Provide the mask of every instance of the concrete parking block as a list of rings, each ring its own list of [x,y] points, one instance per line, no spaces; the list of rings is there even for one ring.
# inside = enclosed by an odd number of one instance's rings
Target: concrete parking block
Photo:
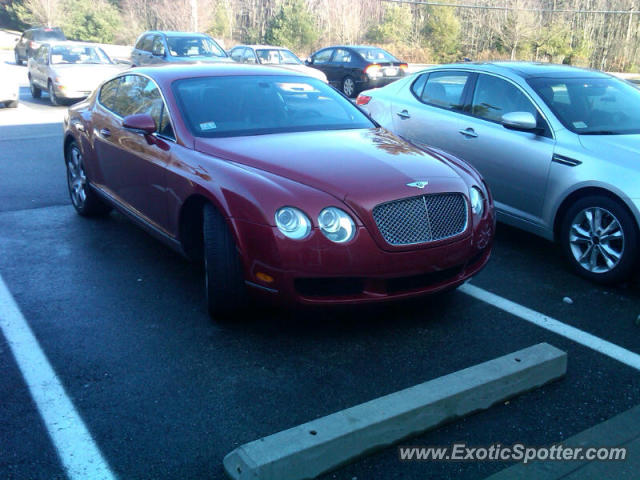
[[[223,460],[225,471],[232,479],[289,480],[310,479],[364,455],[468,414],[488,408],[494,404],[562,377],[566,372],[567,354],[545,342],[498,358],[367,402],[243,445],[229,453]]]

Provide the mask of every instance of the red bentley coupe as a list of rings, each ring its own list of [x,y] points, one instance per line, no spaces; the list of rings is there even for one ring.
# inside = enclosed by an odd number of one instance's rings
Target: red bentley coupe
[[[204,261],[208,307],[212,316],[228,315],[245,306],[250,295],[303,304],[359,303],[404,298],[455,288],[477,272],[488,262],[495,226],[492,198],[479,174],[467,164],[440,151],[410,144],[381,128],[341,94],[317,79],[273,68],[226,64],[172,66],[131,69],[105,82],[87,100],[70,108],[65,122],[64,149],[71,200],[78,213],[84,216],[106,214],[113,206],[187,257]]]

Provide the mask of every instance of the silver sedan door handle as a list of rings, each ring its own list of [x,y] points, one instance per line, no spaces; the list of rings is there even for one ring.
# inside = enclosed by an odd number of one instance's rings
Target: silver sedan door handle
[[[406,109],[396,113],[398,116],[404,119],[407,119],[412,118]]]
[[[466,128],[468,129],[460,130],[459,133],[465,136],[470,138],[474,138],[478,137],[478,135],[474,130],[473,128]]]

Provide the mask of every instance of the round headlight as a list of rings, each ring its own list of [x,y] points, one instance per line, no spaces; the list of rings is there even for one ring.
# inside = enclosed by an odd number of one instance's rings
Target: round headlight
[[[278,209],[275,215],[275,221],[279,231],[289,238],[297,240],[304,239],[309,233],[311,229],[311,223],[307,216],[301,211],[293,207],[283,207]]]
[[[318,217],[318,224],[323,234],[330,240],[337,243],[342,243],[347,242],[352,239],[355,234],[355,224],[351,217],[344,211],[335,207],[327,207],[321,211]]]
[[[470,195],[471,207],[473,214],[478,216],[482,216],[484,209],[484,197],[480,189],[474,186],[470,190]]]

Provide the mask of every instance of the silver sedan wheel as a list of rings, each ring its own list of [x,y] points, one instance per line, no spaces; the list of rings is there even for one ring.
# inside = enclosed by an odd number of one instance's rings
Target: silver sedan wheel
[[[73,146],[70,150],[67,161],[67,173],[68,185],[72,201],[75,207],[79,209],[83,208],[87,198],[86,191],[86,177],[82,162],[82,155],[77,147]]]
[[[355,85],[354,80],[348,77],[344,79],[343,86],[343,93],[349,97],[351,97],[353,94],[355,90]]]
[[[572,222],[569,235],[570,249],[576,261],[586,270],[593,273],[607,273],[614,269],[619,263],[623,256],[625,244],[624,232],[617,218],[608,210],[598,207],[589,207],[578,213]]]

